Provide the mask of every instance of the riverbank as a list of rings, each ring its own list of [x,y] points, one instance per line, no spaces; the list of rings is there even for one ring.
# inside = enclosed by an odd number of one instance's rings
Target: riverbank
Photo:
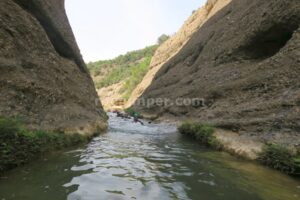
[[[217,126],[197,123],[195,119],[188,120],[188,122],[184,122],[185,118],[180,118],[169,115],[168,116],[155,114],[142,113],[143,117],[149,120],[153,120],[156,122],[169,122],[177,125],[179,132],[193,138],[203,145],[207,146],[213,149],[226,152],[236,157],[257,162],[263,165],[282,172],[286,174],[300,176],[300,151],[296,141],[292,144],[288,142],[294,140],[286,135],[282,134],[284,136],[274,139],[275,138],[264,139],[257,134],[244,134],[221,128]]]
[[[216,138],[216,139],[222,146],[222,150],[227,152],[235,156],[243,158],[249,160],[256,160],[258,157],[259,153],[261,153],[265,144],[261,141],[260,141],[258,137],[252,136],[253,137],[242,135],[240,134],[232,131],[219,128],[214,128],[214,134]],[[141,115],[143,119],[149,120],[158,123],[167,122],[175,125],[179,128],[183,123],[182,124],[183,119],[179,119],[171,116],[169,117],[164,116],[160,116],[156,114],[151,114],[143,113],[139,115]]]
[[[184,199],[188,200],[195,199],[230,200],[234,199],[253,200],[294,200],[300,198],[300,180],[271,169],[259,165],[254,162],[236,158],[226,153],[203,148],[192,139],[179,134],[175,125],[167,123],[147,123],[141,124],[132,122],[132,119],[120,118],[115,114],[109,113],[110,118],[108,122],[109,126],[108,133],[94,138],[89,144],[52,153],[46,154],[40,159],[6,173],[0,179],[0,199],[39,199],[43,196],[43,200],[64,199],[88,199],[92,200],[105,199],[138,199],[149,200],[156,199],[165,200]]]
[[[233,155],[244,159],[251,160],[257,160],[260,154],[263,150],[264,144],[256,138],[244,136],[232,131],[216,128],[212,126],[208,125],[203,125],[196,123],[183,123],[178,125],[178,129],[181,134],[189,136],[194,138],[202,144],[203,144],[217,150],[225,151]],[[209,127],[209,131],[204,126]],[[218,143],[218,146],[214,145]]]
[[[11,119],[0,117],[0,175],[4,172],[23,165],[30,162],[39,157],[45,153],[62,149],[86,143],[99,133],[93,135],[73,134],[54,133],[43,131],[33,131],[27,130],[23,124],[19,120]]]
[[[250,160],[255,160],[264,165],[290,175],[300,175],[300,153],[292,150],[285,146],[279,144],[273,143],[265,143],[261,142],[258,138],[254,137],[248,137],[234,132],[221,129],[217,129],[210,125],[201,124],[197,123],[183,123],[177,127],[181,134],[186,135],[195,139],[202,144],[216,150],[225,151],[235,156]]]

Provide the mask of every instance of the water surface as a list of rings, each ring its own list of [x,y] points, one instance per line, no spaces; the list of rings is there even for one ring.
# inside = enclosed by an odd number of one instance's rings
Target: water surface
[[[0,200],[95,200],[116,200],[131,199],[150,200],[154,199],[165,200],[187,199],[198,200],[284,200],[300,199],[300,181],[253,163],[237,159],[225,153],[216,152],[203,148],[195,142],[178,134],[174,126],[166,124],[148,124],[144,126],[134,123],[130,120],[124,120],[117,118],[111,114],[110,119],[110,128],[107,134],[97,137],[88,145],[63,152],[50,154],[33,163],[9,172],[0,179]]]

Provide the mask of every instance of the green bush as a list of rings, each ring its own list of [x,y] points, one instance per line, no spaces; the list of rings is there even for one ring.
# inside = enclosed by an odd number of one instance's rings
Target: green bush
[[[191,124],[192,123],[186,122],[182,124],[178,127],[178,131],[182,134],[186,135],[193,136],[194,132],[193,131],[193,125]]]
[[[137,65],[133,66],[129,69],[129,77],[122,88],[122,93],[124,93],[124,94],[123,98],[127,100],[129,99],[133,91],[142,80],[146,73],[148,72],[152,57],[146,57],[142,62]]]
[[[0,173],[7,170],[17,167],[24,164],[46,152],[50,150],[56,150],[87,142],[87,138],[81,135],[77,134],[67,136],[63,134],[56,133],[52,133],[41,131],[30,131],[25,129],[21,122],[17,120],[0,117]]]
[[[101,75],[104,70],[108,70],[116,68],[122,68],[133,64],[137,62],[146,57],[152,57],[158,47],[158,45],[153,45],[143,49],[129,52],[124,55],[121,55],[111,60],[104,60],[95,62],[91,62],[87,64],[87,66],[91,74],[94,76]],[[108,72],[111,73],[111,72],[112,71]]]
[[[300,164],[300,157],[296,155],[295,155],[289,150],[285,147],[281,145],[275,144],[268,144],[264,146],[263,150],[259,155],[258,159],[262,164],[288,174],[299,174]]]
[[[106,77],[100,80],[101,81],[96,82],[96,85],[97,89],[104,88],[102,87],[107,87],[120,82],[120,81],[124,80],[129,77],[130,73],[130,66],[123,66],[125,67],[117,68],[113,69],[110,73],[105,76]]]
[[[157,42],[160,46],[162,44],[170,38],[170,36],[165,34],[163,34],[158,38]]]
[[[152,57],[159,45],[153,45],[140,50],[129,52],[127,54],[119,56],[116,58],[111,60],[107,60],[95,62],[91,62],[87,64],[88,68],[93,76],[101,75],[101,79],[95,82],[96,89],[101,89],[101,88],[110,86],[114,84],[120,83],[122,81],[126,81],[122,87],[119,92],[125,100],[128,100],[136,86],[140,83],[145,75],[148,71]]]
[[[190,136],[194,138],[200,142],[200,143],[213,148],[217,150],[221,150],[222,149],[222,145],[220,143],[216,138],[214,134],[214,128],[210,125],[205,124],[193,123],[185,122],[180,126],[178,127],[178,131],[183,134],[186,135]]]

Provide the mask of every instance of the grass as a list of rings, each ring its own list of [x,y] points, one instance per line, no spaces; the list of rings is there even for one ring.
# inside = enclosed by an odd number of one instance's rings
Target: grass
[[[124,80],[127,80],[122,88],[122,93],[124,93],[124,99],[128,99],[130,95],[137,85],[140,83],[144,76],[147,72],[149,68],[151,60],[151,57],[146,57],[140,63],[127,66],[119,67],[114,69],[109,73],[104,78],[97,82],[96,83],[97,90],[98,89],[105,87],[107,87],[120,82]]]
[[[140,50],[129,52],[114,59],[110,60],[98,61],[99,62],[88,63],[88,68],[93,76],[101,76],[101,79],[95,82],[96,89],[101,89],[101,88],[110,86],[114,84],[120,83],[121,81],[125,81],[122,87],[119,92],[125,100],[128,100],[136,86],[140,83],[147,72],[148,72],[152,57],[159,45],[153,45]]]
[[[296,155],[290,151],[290,150],[285,147],[281,145],[275,144],[268,144],[264,146],[263,150],[260,154],[258,158],[258,161],[262,164],[290,175],[299,175],[300,171],[300,155],[298,152]]]
[[[287,147],[277,144],[266,144],[262,151],[259,155],[257,160],[262,164],[269,167],[290,175],[295,175],[300,176],[300,150],[296,153],[291,152]],[[222,144],[219,143],[214,135],[214,128],[210,125],[195,123],[184,122],[182,125],[178,127],[179,132],[183,134],[194,138],[202,144],[217,150],[222,150],[223,148]]]
[[[129,78],[128,77],[130,73],[130,66],[126,66],[121,68],[116,68],[114,69],[109,73],[104,78],[99,81],[98,80],[95,84],[97,89],[101,89],[101,88],[110,86],[114,84],[118,83],[123,80],[127,78]]]
[[[153,45],[143,49],[129,52],[124,55],[121,55],[113,59],[109,60],[104,60],[95,62],[91,62],[87,64],[87,66],[90,72],[93,76],[97,76],[103,74],[106,69],[119,68],[123,68],[133,64],[142,59],[148,57],[152,57],[158,47],[158,45]]]
[[[45,131],[32,131],[26,130],[21,122],[17,120],[0,117],[0,174],[10,169],[23,165],[47,152],[51,150],[56,150],[76,145],[87,142],[88,138],[78,134],[67,136],[64,134],[44,132]]]
[[[122,93],[124,93],[123,99],[128,100],[130,97],[133,91],[136,87],[142,80],[146,73],[148,72],[152,57],[146,57],[142,62],[137,65],[133,66],[130,68],[129,77],[122,88]]]
[[[220,150],[222,149],[222,145],[220,143],[216,138],[214,134],[214,127],[210,125],[206,124],[193,123],[185,122],[180,127],[179,125],[178,130],[181,134],[193,137],[194,138],[202,144],[203,144],[216,150]]]

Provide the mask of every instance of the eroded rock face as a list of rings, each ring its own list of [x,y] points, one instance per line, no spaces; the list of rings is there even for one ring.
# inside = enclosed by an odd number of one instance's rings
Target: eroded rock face
[[[172,105],[168,106],[153,105],[147,108],[136,104],[135,108],[147,114],[153,114],[163,117],[172,117],[179,119],[187,117],[198,121],[212,123],[219,127],[236,131],[242,134],[257,136],[263,141],[274,141],[287,144],[299,145],[300,135],[300,30],[300,0],[294,0],[284,1],[280,0],[233,0],[232,2],[209,19],[192,37],[180,52],[166,63],[156,74],[150,86],[143,94],[140,99],[159,98],[167,98],[174,102],[178,98],[204,98],[206,107]]]
[[[136,87],[127,103],[127,107],[130,107],[144,92],[151,84],[155,75],[166,62],[167,62],[180,51],[189,40],[196,31],[199,30],[204,23],[217,12],[229,3],[232,0],[208,0],[206,4],[202,7],[193,13],[191,17],[187,20],[179,31],[173,36],[168,40],[161,45],[157,50],[151,61],[150,68],[149,72],[145,76],[141,83]]]
[[[29,128],[70,133],[94,134],[106,128],[106,119],[100,102],[97,95],[91,78],[81,56],[64,10],[64,0],[1,0],[0,5],[0,86],[1,90],[0,97],[0,115],[8,117],[18,117],[25,121]]]

